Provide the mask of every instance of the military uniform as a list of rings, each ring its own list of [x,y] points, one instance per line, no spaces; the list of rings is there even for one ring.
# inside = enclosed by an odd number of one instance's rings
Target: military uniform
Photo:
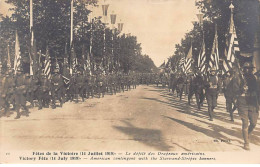
[[[252,132],[257,124],[257,120],[259,116],[259,85],[257,84],[257,80],[255,76],[252,74],[253,66],[251,63],[246,62],[244,65],[244,74],[237,75],[237,73],[234,77],[234,82],[233,87],[235,94],[236,92],[237,99],[237,105],[238,113],[241,118],[242,122],[242,132],[244,140],[244,149],[249,150],[249,136]]]
[[[63,103],[63,91],[64,83],[62,78],[60,74],[58,74],[58,70],[53,71],[55,72],[53,76],[52,75],[51,84],[51,92],[52,102],[53,108],[56,108],[56,100],[57,98],[60,102],[60,106],[62,107]]]
[[[208,111],[210,119],[210,121],[213,121],[213,112],[215,108],[217,105],[217,97],[219,89],[219,81],[217,75],[216,77],[216,71],[213,67],[211,70],[211,74],[210,74],[208,79],[205,84],[206,90],[206,97],[208,105]],[[214,76],[213,74],[212,71],[213,72],[215,72]]]
[[[33,101],[34,99],[33,86],[34,86],[32,78],[29,74],[26,74],[25,82],[26,88],[26,100],[31,103],[32,108],[34,105]]]
[[[8,113],[10,108],[10,104],[13,100],[12,98],[14,94],[15,82],[12,76],[9,75],[9,72],[6,72],[6,74],[1,81],[1,99],[2,107],[3,107],[5,111],[3,112],[6,114]]]
[[[177,80],[177,98],[179,95],[180,100],[182,100],[183,91],[185,86],[185,77],[182,75],[181,74]]]
[[[43,74],[40,78],[38,83],[39,85],[39,87],[37,91],[37,95],[39,104],[39,108],[37,109],[42,109],[42,107],[49,107],[50,101],[51,99],[50,94],[51,84],[48,78]]]
[[[21,71],[18,71],[18,74],[16,75],[15,82],[15,91],[14,95],[15,99],[15,107],[17,114],[16,118],[14,119],[19,119],[21,115],[20,111],[21,107],[23,107],[26,113],[26,116],[29,116],[29,112],[27,107],[26,106],[26,84],[25,75],[21,74]]]
[[[230,112],[230,117],[232,122],[234,121],[233,114],[236,108],[235,103],[235,96],[233,88],[233,82],[234,82],[232,74],[231,75],[229,71],[228,73],[224,79],[223,82],[223,90],[224,96],[226,100],[226,109],[229,114]],[[233,106],[234,104],[234,108]]]

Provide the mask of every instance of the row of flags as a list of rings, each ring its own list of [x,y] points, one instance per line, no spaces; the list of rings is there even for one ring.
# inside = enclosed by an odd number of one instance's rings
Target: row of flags
[[[215,27],[215,32],[211,53],[207,64],[206,57],[206,50],[204,38],[204,34],[203,37],[202,43],[201,45],[201,49],[199,53],[197,63],[196,65],[198,69],[199,69],[201,73],[206,74],[207,70],[209,70],[213,68],[219,71],[223,74],[232,69],[233,66],[236,62],[236,56],[240,51],[235,27],[234,23],[233,14],[233,9],[234,7],[232,3],[231,3],[230,7],[231,11],[231,15],[229,27],[228,32],[226,36],[226,42],[225,55],[223,61],[223,68],[220,69],[220,65],[219,62],[220,62],[218,46],[218,41],[217,24]],[[178,63],[179,69],[186,74],[191,70],[194,61],[192,57],[192,44],[187,55],[182,55]]]

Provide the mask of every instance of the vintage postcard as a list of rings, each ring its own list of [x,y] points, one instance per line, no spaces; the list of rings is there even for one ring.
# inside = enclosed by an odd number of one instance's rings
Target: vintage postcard
[[[260,27],[259,0],[0,0],[0,164],[155,164],[260,164],[260,138],[259,107],[260,103],[260,58],[259,47]]]

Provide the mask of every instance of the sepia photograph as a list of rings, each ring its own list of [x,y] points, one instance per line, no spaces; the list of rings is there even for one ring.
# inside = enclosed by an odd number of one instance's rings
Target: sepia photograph
[[[260,95],[260,0],[0,0],[0,164],[176,164],[260,164],[260,122],[259,117]]]

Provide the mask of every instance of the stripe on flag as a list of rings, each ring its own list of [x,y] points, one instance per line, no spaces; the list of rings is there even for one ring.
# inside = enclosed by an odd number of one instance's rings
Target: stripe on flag
[[[45,60],[44,63],[44,75],[47,76],[47,77],[50,81],[51,77],[51,64],[49,50],[47,45]]]
[[[19,39],[17,31],[16,30],[16,34],[15,47],[15,52],[14,67],[14,73],[16,74],[18,69],[22,68],[21,67],[21,55],[20,48]]]
[[[212,68],[216,68],[216,70],[219,70],[219,57],[218,44],[218,40],[217,29],[217,25],[215,28],[215,35],[212,48],[212,52],[210,57],[209,64],[210,69]]]

